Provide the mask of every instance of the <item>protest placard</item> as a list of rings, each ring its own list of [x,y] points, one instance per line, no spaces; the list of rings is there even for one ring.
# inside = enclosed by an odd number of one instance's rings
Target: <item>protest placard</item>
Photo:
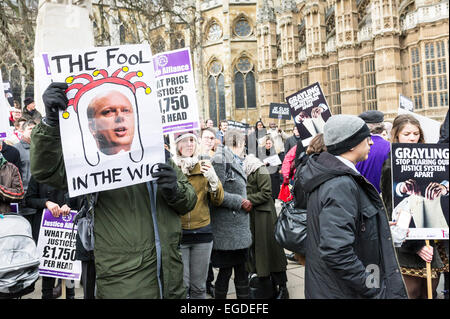
[[[156,84],[150,47],[144,44],[109,47],[101,47],[57,53],[42,54],[42,59],[46,70],[50,70],[53,82],[66,82],[69,86],[66,92],[69,101],[67,110],[60,112],[60,132],[70,197],[122,187],[152,180],[150,171],[153,164],[165,161],[161,120],[156,91]]]
[[[441,123],[427,117],[414,113],[414,105],[413,101],[404,96],[400,94],[399,99],[399,105],[398,114],[409,114],[415,117],[419,121],[424,134],[424,138],[426,143],[436,143],[439,141],[440,127]]]
[[[409,231],[408,239],[448,239],[449,197],[449,144],[411,144],[395,143],[391,145],[392,177],[392,196],[394,211],[392,215],[394,220],[401,210],[409,211],[412,216]]]
[[[189,48],[185,48],[161,53],[155,55],[153,59],[156,78],[157,80],[157,94],[164,134],[182,132],[199,129],[200,127],[198,108],[191,58]]]
[[[331,115],[326,99],[318,82],[304,88],[296,93],[289,96],[286,99],[290,107],[290,111],[298,130],[304,146],[308,146],[311,139],[319,133],[323,133],[323,127],[325,123]]]
[[[270,103],[269,114],[269,118],[281,119],[288,120],[291,118],[291,114],[289,105],[288,104],[276,103]]]
[[[412,100],[401,94],[399,96],[399,107],[402,109],[406,110],[410,112],[414,112],[414,104]]]
[[[19,212],[19,204],[17,203],[10,203],[10,212],[13,213],[18,214]]]
[[[75,259],[77,226],[73,224],[73,219],[78,212],[72,211],[65,217],[61,215],[57,218],[53,216],[49,210],[45,209],[43,212],[42,217],[37,247],[40,258],[39,272],[41,276],[50,277],[73,280],[80,280],[81,274],[81,261]]]
[[[235,121],[233,120],[227,120],[228,124],[228,128],[231,129],[231,128],[240,130],[246,133],[248,133],[247,132],[249,128],[249,124]]]
[[[278,155],[276,154],[271,156],[270,156],[263,159],[263,163],[265,164],[269,164],[271,166],[277,166],[282,164],[282,163]]]
[[[0,72],[0,87],[1,91],[0,100],[0,140],[5,139],[12,131],[9,124],[9,119],[10,115],[9,112],[10,106],[8,102],[4,93],[3,86],[4,86],[1,71]]]

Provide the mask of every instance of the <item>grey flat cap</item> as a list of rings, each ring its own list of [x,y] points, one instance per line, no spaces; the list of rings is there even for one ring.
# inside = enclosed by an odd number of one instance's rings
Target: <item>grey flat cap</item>
[[[363,119],[366,123],[380,123],[384,121],[384,113],[380,111],[376,110],[370,110],[360,114],[359,117]]]

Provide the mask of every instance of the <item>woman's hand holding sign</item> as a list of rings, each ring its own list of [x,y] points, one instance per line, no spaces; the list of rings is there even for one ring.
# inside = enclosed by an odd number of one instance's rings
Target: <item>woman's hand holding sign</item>
[[[47,201],[45,204],[47,209],[51,212],[52,216],[56,218],[60,217],[61,213],[63,216],[67,216],[70,212],[70,210],[71,210],[69,206],[65,204],[61,207],[58,204],[51,201]]]
[[[52,214],[55,217],[59,217],[60,211],[60,209],[59,205],[53,202],[49,201],[48,200],[45,204],[47,208]]]
[[[433,257],[433,247],[431,246],[423,246],[417,253],[425,262],[429,263],[432,261]]]
[[[66,204],[65,204],[61,207],[60,212],[63,216],[66,216],[70,214],[71,208]]]

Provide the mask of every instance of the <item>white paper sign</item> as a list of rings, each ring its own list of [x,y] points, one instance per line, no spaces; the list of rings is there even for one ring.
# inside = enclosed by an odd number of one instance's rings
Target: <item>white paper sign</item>
[[[277,166],[282,164],[282,163],[278,155],[275,154],[275,155],[270,156],[266,158],[263,160],[264,164],[270,163],[268,164],[271,166]]]
[[[77,226],[74,227],[73,219],[78,212],[72,211],[65,218],[61,215],[57,218],[52,216],[51,212],[45,208],[42,217],[37,248],[40,258],[39,272],[41,276],[75,280],[80,280],[81,276],[81,261],[75,259]]]
[[[71,197],[89,193],[123,187],[152,180],[150,170],[154,164],[165,161],[161,120],[156,93],[156,84],[150,48],[147,44],[111,47],[97,47],[89,49],[43,55],[43,61],[50,66],[52,81],[57,82],[66,82],[69,86],[66,92],[69,101],[67,110],[60,113],[60,131],[69,192]]]
[[[1,71],[0,72],[0,85],[1,83],[0,90],[0,140],[5,139],[11,132],[12,131],[9,124],[9,111],[10,107],[5,96],[3,88],[3,83]]]
[[[407,110],[402,108],[398,108],[398,114],[409,114],[413,116],[419,121],[424,134],[425,143],[437,143],[439,140],[441,123],[424,116],[418,114]]]
[[[413,112],[414,112],[414,105],[412,100],[400,94],[399,97],[399,107],[408,111]]]
[[[191,58],[189,48],[184,48],[177,50],[162,53],[154,55],[154,66],[157,79],[157,92],[164,134],[182,132],[196,130],[200,128],[198,107]]]

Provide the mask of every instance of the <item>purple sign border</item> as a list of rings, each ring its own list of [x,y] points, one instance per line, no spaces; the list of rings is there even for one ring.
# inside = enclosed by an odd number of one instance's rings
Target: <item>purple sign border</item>
[[[154,62],[154,67],[156,78],[167,76],[179,73],[190,72],[192,68],[188,49],[184,49],[179,51],[170,53],[165,53],[157,54],[153,60]],[[175,68],[183,65],[188,65],[188,69],[184,70],[176,71],[172,72],[162,73],[163,68],[169,68],[173,67]],[[158,61],[164,60],[164,56],[167,62],[162,66],[158,65]]]
[[[42,219],[41,223],[41,227],[52,228],[60,229],[66,231],[71,231],[73,228],[67,228],[55,226],[44,225],[45,221],[65,223],[66,222],[72,222],[77,213],[77,212],[70,211],[71,218],[70,220],[64,221],[62,216],[58,217],[59,218],[54,217],[48,209],[45,209]],[[76,280],[80,280],[80,274],[58,270],[54,270],[45,268],[43,269],[39,268],[39,274],[42,276],[47,276],[64,279]],[[78,228],[75,224],[75,230]],[[77,262],[78,260],[73,261]]]
[[[73,280],[78,280],[80,279],[80,275],[75,273],[52,270],[44,269],[39,269],[39,275],[44,276],[59,276],[56,278],[65,278]]]
[[[167,126],[164,126],[163,129],[163,134],[165,134],[176,131],[176,132],[180,132],[180,130],[198,129],[199,125],[198,126],[198,122],[188,122],[190,123],[185,123]]]

